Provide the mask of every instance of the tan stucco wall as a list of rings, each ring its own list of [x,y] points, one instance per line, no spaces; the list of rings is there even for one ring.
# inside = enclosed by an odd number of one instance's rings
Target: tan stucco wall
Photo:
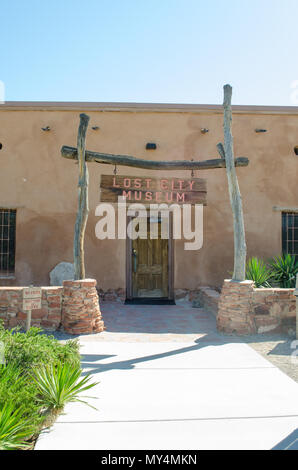
[[[0,207],[17,208],[16,281],[0,280],[0,285],[48,284],[50,270],[60,261],[72,261],[72,246],[77,197],[78,166],[74,163],[59,156],[62,144],[75,146],[79,115],[85,109],[65,109],[42,110],[23,107],[14,111],[8,107],[0,109],[0,141],[4,147],[0,150]],[[248,113],[233,113],[233,129],[235,156],[247,156],[250,161],[249,167],[237,169],[243,204],[247,239],[248,255],[268,257],[281,253],[281,213],[272,210],[274,206],[298,207],[298,158],[292,149],[298,144],[298,114],[265,114],[259,111],[254,114]],[[92,150],[131,155],[154,160],[199,159],[217,158],[216,144],[223,140],[222,129],[223,117],[221,113],[208,110],[200,112],[186,111],[107,111],[85,110],[91,118],[87,138],[87,149]],[[204,247],[197,251],[183,251],[183,241],[175,241],[175,288],[194,288],[200,285],[221,285],[233,267],[233,229],[225,169],[196,172],[196,176],[207,178],[207,206],[204,210]],[[94,212],[99,199],[99,177],[101,173],[112,174],[113,166],[94,164],[89,164],[90,182],[90,211],[85,243],[87,276],[96,278],[102,289],[125,287],[125,241],[109,240],[101,241],[96,238],[94,229],[97,221]],[[151,175],[150,171],[118,167],[119,174]],[[145,151],[146,142],[157,142],[157,151]],[[172,176],[190,177],[190,172],[172,172]],[[265,128],[269,132],[260,134],[255,133],[255,128]],[[51,132],[43,132],[40,127],[51,126]],[[202,135],[200,128],[209,128],[209,133]],[[92,131],[91,126],[100,126],[100,131]],[[167,172],[160,172],[160,176],[167,176]]]

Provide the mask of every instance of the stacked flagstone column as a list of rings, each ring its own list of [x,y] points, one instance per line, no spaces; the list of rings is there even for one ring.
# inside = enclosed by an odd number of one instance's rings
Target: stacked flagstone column
[[[62,324],[65,331],[71,334],[98,333],[104,331],[104,323],[102,319],[99,304],[98,296],[96,288],[96,280],[92,279],[84,279],[86,280],[66,281],[63,282],[63,294],[62,317]]]
[[[250,334],[255,333],[255,327],[252,315],[251,314],[251,308],[254,284],[253,281],[247,280],[241,282],[226,280],[225,279],[218,304],[217,327],[220,331],[230,334]]]

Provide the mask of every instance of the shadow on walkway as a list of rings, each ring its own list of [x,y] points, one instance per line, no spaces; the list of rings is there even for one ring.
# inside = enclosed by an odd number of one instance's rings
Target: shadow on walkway
[[[112,355],[82,354],[82,367],[84,371],[82,375],[95,374],[112,370],[123,370],[134,369],[136,364],[144,363],[145,362],[164,358],[174,356],[188,352],[197,350],[212,345],[220,346],[225,344],[225,341],[219,342],[213,342],[213,337],[209,340],[208,335],[194,341],[191,345],[160,353],[130,359],[122,361],[116,361],[106,364],[99,364],[96,362],[114,356]],[[168,343],[170,347],[174,343]]]

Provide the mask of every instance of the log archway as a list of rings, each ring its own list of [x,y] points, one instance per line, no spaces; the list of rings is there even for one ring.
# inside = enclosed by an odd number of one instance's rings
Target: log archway
[[[241,196],[235,167],[245,167],[250,163],[247,157],[234,158],[233,139],[231,130],[232,120],[232,111],[231,107],[232,89],[231,85],[225,85],[223,106],[224,112],[224,144],[218,143],[217,148],[220,158],[201,161],[152,161],[125,155],[118,155],[89,151],[85,149],[87,128],[90,117],[83,113],[81,114],[77,140],[77,148],[64,145],[61,150],[62,157],[74,160],[78,160],[79,166],[78,199],[78,208],[75,226],[74,243],[73,251],[74,255],[75,280],[85,279],[84,249],[84,239],[89,209],[88,204],[88,193],[89,177],[86,162],[90,162],[154,170],[207,170],[221,168],[226,168],[231,206],[232,210],[234,227],[234,264],[233,281],[245,281],[246,251],[245,232]]]

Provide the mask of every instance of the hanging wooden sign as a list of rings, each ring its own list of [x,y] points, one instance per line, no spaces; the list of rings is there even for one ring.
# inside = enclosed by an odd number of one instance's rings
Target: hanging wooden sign
[[[181,178],[171,177],[167,178],[163,177],[144,177],[116,175],[101,175],[100,186],[100,201],[103,202],[117,203],[119,195],[125,197],[127,203],[158,204],[162,203],[171,204],[200,204],[207,205],[207,188],[205,179],[197,178]]]

